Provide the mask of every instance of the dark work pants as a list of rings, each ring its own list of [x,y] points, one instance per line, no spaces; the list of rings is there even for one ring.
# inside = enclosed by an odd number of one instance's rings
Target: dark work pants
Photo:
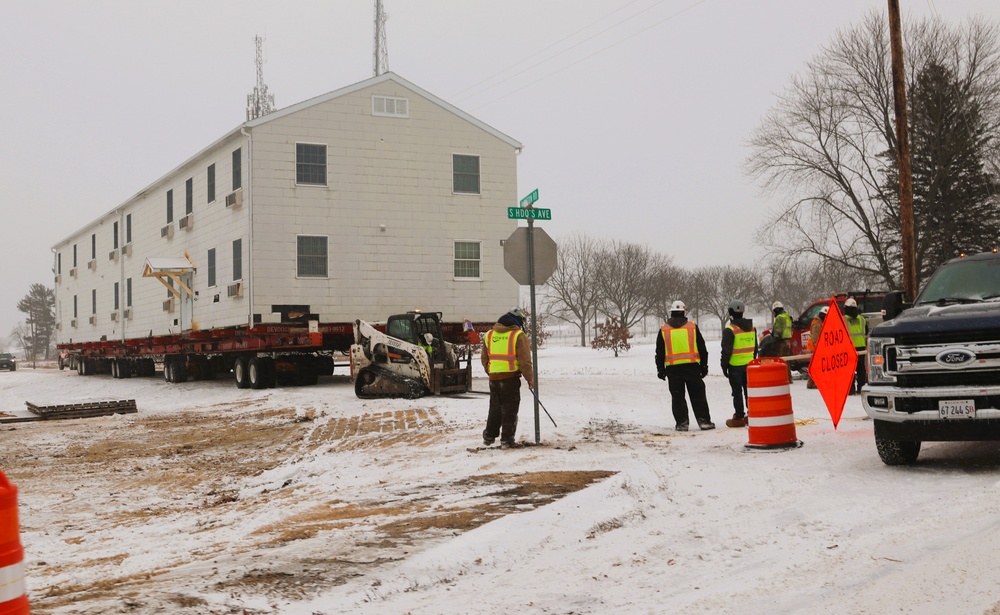
[[[745,417],[744,404],[747,400],[747,367],[745,366],[729,366],[729,380],[732,392],[734,409],[736,418],[740,418]]]
[[[692,409],[697,422],[702,423],[711,421],[705,385],[700,374],[700,365],[696,363],[689,363],[666,367],[667,379],[671,396],[672,412],[677,425],[689,423],[687,403],[685,399],[685,387],[691,400]]]
[[[489,411],[484,436],[486,438],[495,438],[499,435],[502,441],[514,442],[517,427],[520,398],[521,377],[489,381],[490,397]]]
[[[855,392],[860,393],[862,387],[867,381],[866,360],[866,356],[858,356],[855,381]],[[865,351],[864,347],[855,349],[858,351]]]

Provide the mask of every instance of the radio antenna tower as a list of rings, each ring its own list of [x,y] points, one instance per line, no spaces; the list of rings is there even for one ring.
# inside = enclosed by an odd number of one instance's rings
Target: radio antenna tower
[[[376,0],[375,5],[374,51],[374,76],[378,76],[388,71],[388,55],[386,45],[386,37],[385,24],[387,16],[383,9],[383,5],[382,0]]]
[[[275,111],[274,96],[268,92],[268,88],[263,79],[263,68],[262,39],[259,35],[255,36],[256,56],[256,77],[257,81],[252,93],[247,96],[247,121],[253,120]]]

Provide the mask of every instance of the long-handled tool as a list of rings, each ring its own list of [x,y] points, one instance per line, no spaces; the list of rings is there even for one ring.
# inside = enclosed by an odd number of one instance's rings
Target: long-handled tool
[[[542,403],[540,399],[533,389],[530,389],[535,399],[539,404],[548,417],[555,427],[558,427],[554,420],[548,411]]]

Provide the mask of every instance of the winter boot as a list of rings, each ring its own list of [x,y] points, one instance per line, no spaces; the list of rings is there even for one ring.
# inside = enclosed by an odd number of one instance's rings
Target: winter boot
[[[684,432],[688,431],[689,427],[688,423],[680,423],[676,425],[676,431],[680,432]]]
[[[482,436],[483,434],[483,444],[484,446],[488,446],[492,445],[495,441],[495,438],[489,437],[487,434],[486,430],[484,430]]]
[[[747,426],[747,418],[733,415],[735,416],[731,419],[726,420],[726,426],[732,428],[741,428]]]
[[[710,421],[699,421],[698,423],[701,430],[711,430],[716,428],[715,424]]]
[[[520,448],[522,445],[513,440],[502,440],[500,448],[503,449]]]

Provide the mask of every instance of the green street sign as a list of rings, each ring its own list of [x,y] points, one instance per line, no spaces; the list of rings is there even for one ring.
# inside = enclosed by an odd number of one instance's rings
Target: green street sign
[[[539,192],[537,188],[519,202],[522,208],[530,205],[539,200]]]
[[[533,208],[508,207],[508,218],[511,219],[551,220],[551,209]]]

